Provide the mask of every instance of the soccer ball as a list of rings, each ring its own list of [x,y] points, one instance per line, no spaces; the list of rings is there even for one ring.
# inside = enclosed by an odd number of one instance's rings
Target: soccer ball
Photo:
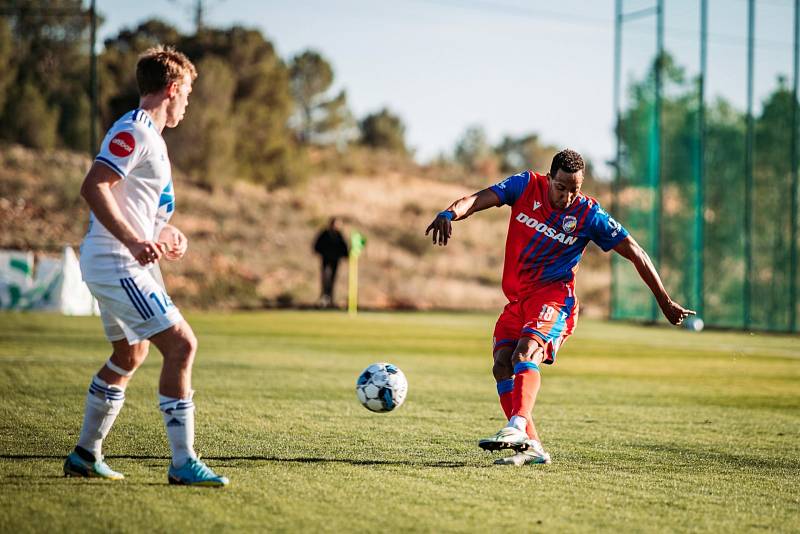
[[[389,412],[402,405],[406,397],[408,384],[404,373],[394,365],[387,363],[375,363],[366,368],[359,376],[356,385],[356,393],[359,400],[366,408],[374,412]]]
[[[689,316],[683,323],[684,327],[689,330],[695,332],[699,332],[703,330],[704,326],[704,322],[701,318],[697,317],[693,317]]]

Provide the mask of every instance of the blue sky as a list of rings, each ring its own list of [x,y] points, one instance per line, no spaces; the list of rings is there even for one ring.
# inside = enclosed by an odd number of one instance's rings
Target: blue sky
[[[236,24],[260,28],[284,59],[311,47],[319,51],[332,63],[336,75],[335,89],[346,88],[351,108],[359,118],[386,105],[403,119],[407,128],[407,140],[422,161],[451,150],[468,125],[481,124],[495,143],[505,134],[538,133],[544,141],[577,149],[593,160],[601,174],[609,171],[603,163],[614,154],[612,95],[613,85],[613,0],[562,0],[558,2],[505,0],[272,0],[258,2],[242,0],[208,0],[207,23],[218,27]],[[709,94],[722,95],[743,108],[746,98],[746,0],[709,0]],[[791,76],[792,0],[757,0],[756,102],[774,86],[777,73]],[[141,0],[133,2],[98,0],[98,9],[107,20],[100,32],[101,39],[155,15],[187,31],[192,28],[191,0]],[[697,0],[666,0],[666,46],[692,74],[698,67],[699,8]],[[654,20],[651,16],[625,25],[624,78],[629,78],[642,71],[654,49]],[[648,7],[656,0],[625,0],[625,11]]]

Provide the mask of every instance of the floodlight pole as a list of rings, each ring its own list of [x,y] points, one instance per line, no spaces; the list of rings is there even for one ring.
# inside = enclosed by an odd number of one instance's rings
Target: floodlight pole
[[[696,158],[695,193],[695,219],[694,256],[693,269],[694,273],[693,298],[695,310],[700,318],[704,317],[704,243],[705,231],[704,222],[705,200],[705,135],[706,131],[705,114],[705,83],[707,68],[707,14],[708,0],[700,0],[700,74],[698,82],[698,138]]]
[[[651,163],[650,176],[652,192],[651,219],[650,231],[652,260],[657,269],[660,265],[661,255],[660,237],[662,213],[661,174],[662,170],[661,159],[661,125],[663,72],[664,52],[664,0],[658,0],[656,7],[656,57],[654,77],[655,85],[653,120],[651,139]],[[651,308],[651,319],[654,323],[658,318],[659,311],[657,302],[653,298]]]
[[[754,56],[754,36],[755,0],[748,0],[747,74],[747,105],[745,151],[745,174],[744,239],[745,273],[743,288],[743,321],[745,329],[750,327],[752,319],[751,314],[751,289],[753,267],[752,256],[752,206],[754,129],[753,106]]]
[[[651,192],[651,201],[648,233],[650,237],[649,248],[654,265],[658,267],[661,255],[660,238],[662,213],[661,170],[661,142],[662,76],[664,57],[664,0],[657,0],[655,5],[630,12],[624,14],[622,0],[615,0],[615,42],[614,103],[617,120],[617,155],[615,163],[615,181],[612,191],[612,202],[616,200],[618,187],[621,180],[621,131],[622,125],[620,105],[621,81],[621,69],[622,27],[624,22],[643,18],[656,14],[656,56],[653,66],[654,86],[652,123],[649,140],[649,153],[647,173]],[[612,314],[616,303],[615,297],[616,281],[614,266],[614,259],[612,259]],[[653,323],[659,318],[658,304],[653,298],[651,307],[650,318]],[[612,204],[612,210],[616,209],[616,204]]]
[[[96,52],[96,33],[97,28],[96,5],[96,0],[91,0],[90,7],[90,97],[91,101],[90,122],[90,139],[89,143],[90,157],[94,157],[97,152],[98,103],[97,55]]]
[[[611,211],[617,217],[617,200],[621,176],[621,94],[621,77],[622,19],[622,0],[615,0],[614,66],[613,106],[615,117],[616,151],[614,162],[614,175],[612,183]],[[617,308],[616,301],[617,271],[615,267],[617,260],[616,255],[612,255],[611,264],[610,311],[609,316],[613,318]]]
[[[798,186],[798,74],[800,68],[800,0],[794,0],[794,31],[793,78],[791,123],[791,160],[790,239],[789,298],[790,303],[789,316],[789,330],[797,331],[797,301],[798,261],[798,197],[800,193]]]

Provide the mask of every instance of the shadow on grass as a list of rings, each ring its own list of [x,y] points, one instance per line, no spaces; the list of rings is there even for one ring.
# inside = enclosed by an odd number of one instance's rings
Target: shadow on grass
[[[631,446],[638,450],[662,453],[665,459],[669,459],[670,464],[677,467],[690,467],[698,465],[707,466],[716,464],[727,467],[746,467],[773,470],[787,469],[800,471],[800,461],[788,458],[774,458],[740,454],[734,454],[718,451],[714,451],[660,444],[636,444]]]
[[[398,466],[443,468],[482,467],[467,462],[449,461],[418,461],[400,460],[380,460],[337,458],[309,457],[297,457],[291,458],[261,455],[239,456],[205,456],[201,459],[217,462],[236,461],[258,461],[288,463],[306,463],[310,464],[317,463],[341,463],[359,466]],[[27,460],[63,460],[66,455],[38,455],[16,454],[0,454],[0,460],[6,459]],[[122,459],[141,460],[162,460],[166,462],[170,460],[170,456],[140,455],[107,455],[106,460]],[[228,467],[236,467],[232,465]]]

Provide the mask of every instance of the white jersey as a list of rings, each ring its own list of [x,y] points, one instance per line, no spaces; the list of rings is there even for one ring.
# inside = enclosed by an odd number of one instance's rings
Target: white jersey
[[[104,164],[123,178],[112,186],[111,191],[125,219],[141,239],[154,241],[173,213],[175,204],[171,171],[166,144],[147,113],[139,108],[123,115],[111,128],[106,135],[95,161]],[[127,248],[115,237],[90,213],[89,229],[81,246],[80,265],[84,281],[101,282],[119,280],[143,268],[133,257]]]

